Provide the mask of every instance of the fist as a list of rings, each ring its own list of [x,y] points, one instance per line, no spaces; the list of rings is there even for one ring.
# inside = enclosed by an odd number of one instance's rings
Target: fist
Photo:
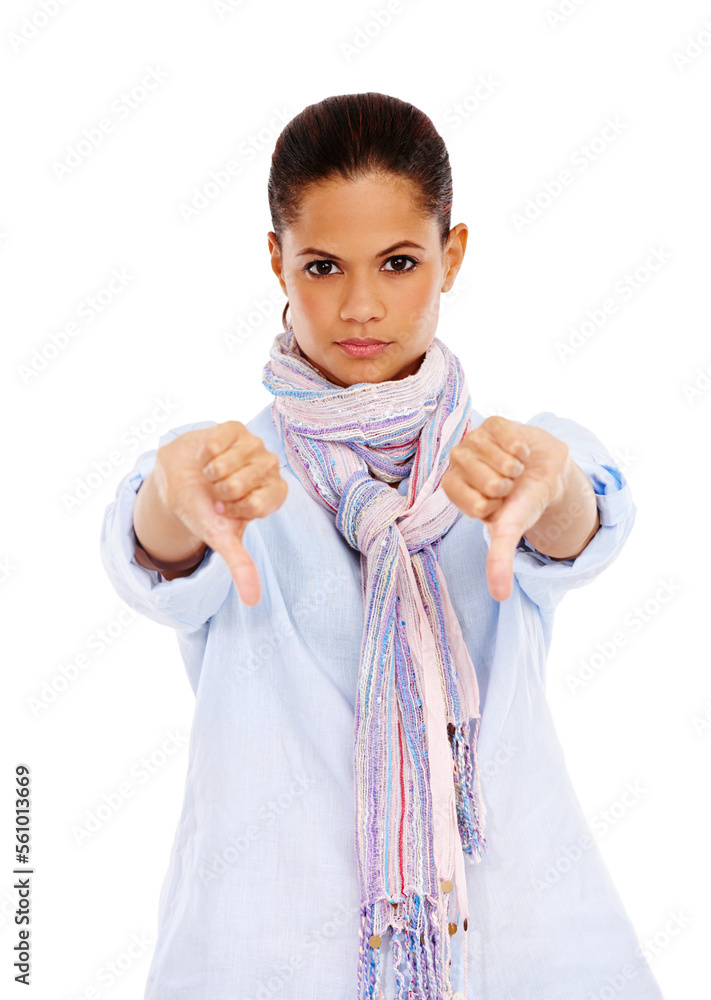
[[[287,497],[288,485],[281,475],[278,457],[266,449],[261,439],[253,434],[240,421],[227,421],[208,428],[188,431],[158,449],[154,469],[155,479],[161,499],[195,537],[220,554],[228,566],[241,599],[251,607],[261,600],[261,588],[257,569],[243,542],[244,531],[250,520],[267,516],[279,508]]]
[[[513,584],[513,558],[520,539],[541,517],[548,506],[563,498],[570,468],[569,449],[565,443],[541,428],[521,423],[497,415],[486,418],[479,427],[467,434],[450,452],[450,464],[441,481],[441,485],[449,499],[467,515],[478,518],[487,524],[491,542],[487,563],[487,581],[492,598],[499,601],[509,598]]]

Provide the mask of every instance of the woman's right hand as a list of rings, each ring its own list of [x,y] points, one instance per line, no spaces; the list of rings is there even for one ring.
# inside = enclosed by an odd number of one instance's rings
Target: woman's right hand
[[[261,439],[253,434],[240,421],[228,421],[206,428],[185,432],[158,449],[152,474],[160,497],[166,507],[179,518],[191,534],[221,555],[229,568],[241,599],[250,607],[261,600],[261,589],[258,572],[242,541],[247,524],[254,518],[266,517],[281,506],[288,494],[288,485],[281,475],[278,457],[266,449]]]

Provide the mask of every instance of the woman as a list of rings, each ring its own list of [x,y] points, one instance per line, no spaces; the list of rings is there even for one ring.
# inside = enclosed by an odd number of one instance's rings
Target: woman
[[[174,428],[136,462],[105,514],[101,555],[114,588],[133,609],[174,628],[196,700],[184,804],[161,896],[158,937],[145,995],[148,1000],[419,998],[562,1000],[614,996],[623,984],[625,1000],[653,1000],[661,996],[575,797],[545,698],[545,664],[556,606],[568,588],[584,585],[615,559],[631,530],[636,510],[624,478],[597,437],[573,421],[544,411],[523,424],[475,412],[460,362],[436,335],[440,294],[451,289],[466,250],[467,227],[450,227],[451,173],[445,145],[426,114],[396,98],[372,93],[330,97],[295,116],[276,141],[269,180],[271,265],[289,299],[262,378],[275,400],[247,423],[206,421]]]

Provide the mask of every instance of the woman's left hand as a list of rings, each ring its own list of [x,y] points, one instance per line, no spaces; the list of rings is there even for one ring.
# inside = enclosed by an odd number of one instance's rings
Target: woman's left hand
[[[535,525],[549,506],[560,501],[566,491],[571,463],[568,445],[543,429],[495,415],[485,419],[480,426],[467,434],[450,452],[450,464],[440,483],[449,499],[465,514],[478,518],[487,524],[491,542],[487,563],[487,581],[492,597],[499,601],[509,598],[513,584],[513,560],[518,543],[527,530]]]

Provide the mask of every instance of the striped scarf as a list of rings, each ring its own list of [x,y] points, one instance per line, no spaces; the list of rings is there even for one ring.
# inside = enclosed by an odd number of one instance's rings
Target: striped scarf
[[[355,837],[361,893],[357,1000],[381,997],[381,938],[390,927],[393,965],[399,1000],[406,999],[406,985],[401,963],[404,951],[411,1000],[447,1000],[452,996],[450,935],[469,926],[464,851],[473,863],[482,859],[486,845],[476,746],[480,723],[478,682],[438,564],[439,542],[462,514],[439,486],[451,450],[472,427],[469,390],[459,359],[436,337],[415,374],[402,379],[340,387],[327,380],[300,351],[291,329],[275,336],[261,382],[274,396],[272,416],[283,443],[289,467],[313,499],[335,514],[335,527],[360,554],[364,623],[355,712],[354,755],[356,820]],[[389,486],[410,475],[406,497]],[[462,944],[467,989],[466,937]]]

